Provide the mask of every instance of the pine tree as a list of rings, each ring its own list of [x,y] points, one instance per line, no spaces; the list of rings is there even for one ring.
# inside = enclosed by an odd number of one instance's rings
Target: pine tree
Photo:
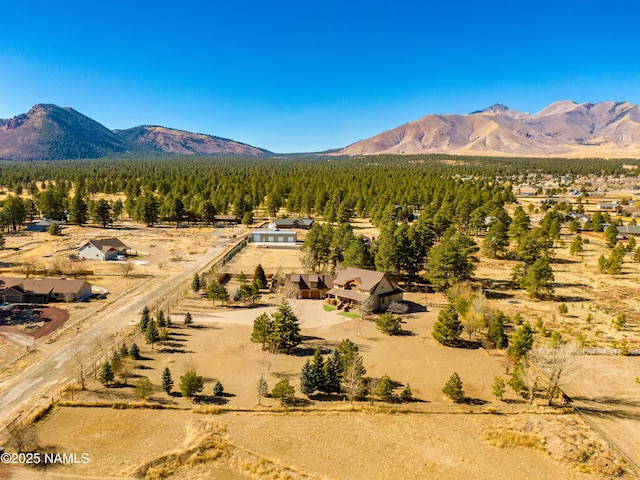
[[[505,335],[504,325],[507,320],[506,316],[501,310],[497,310],[488,328],[487,333],[487,338],[495,344],[496,348],[501,349],[506,347],[508,342],[508,338],[506,334]]]
[[[410,402],[414,401],[414,400],[410,384],[407,383],[406,387],[403,389],[400,395],[400,399],[404,402]]]
[[[464,399],[464,394],[462,382],[458,374],[454,372],[445,385],[442,391],[449,398],[455,403],[462,403]]]
[[[254,274],[254,282],[258,289],[263,289],[267,287],[267,279],[263,268],[260,263],[256,267]]]
[[[319,388],[314,377],[311,364],[309,360],[307,359],[301,370],[300,383],[300,387],[301,393],[308,397],[315,392]]]
[[[483,253],[490,258],[498,258],[499,254],[503,255],[509,245],[509,238],[507,232],[507,226],[502,221],[498,220],[491,224],[483,241]]]
[[[463,329],[463,326],[459,319],[459,316],[453,305],[450,303],[442,309],[438,315],[438,319],[434,325],[432,336],[440,343],[447,346],[451,346],[457,344],[460,340],[460,335]]]
[[[544,255],[536,260],[528,269],[526,273],[522,278],[519,285],[527,291],[531,297],[541,299],[549,296],[553,294],[554,288],[552,284],[554,277],[550,264],[550,260],[548,256]]]
[[[106,361],[103,365],[100,372],[99,377],[99,381],[104,385],[108,385],[112,383],[115,379],[115,375],[112,369],[110,362]]]
[[[383,401],[387,402],[391,402],[393,398],[393,383],[388,375],[383,375],[377,383],[375,391],[376,395]]]
[[[328,394],[340,392],[340,386],[342,374],[342,366],[339,354],[336,349],[331,354],[324,363],[323,370],[323,379],[324,381],[320,388],[321,391]]]
[[[216,382],[213,387],[213,392],[215,396],[220,396],[223,394],[224,390],[222,383],[220,381],[216,381]]]
[[[184,323],[186,326],[190,326],[193,322],[192,315],[188,311],[185,315],[184,319]]]
[[[200,276],[197,274],[199,273],[194,273],[191,284],[191,287],[194,292],[198,292],[200,290],[201,286],[200,281]]]
[[[513,335],[511,341],[511,345],[508,350],[508,353],[516,359],[520,359],[526,355],[531,350],[534,341],[533,336],[533,332],[529,323],[525,322]]]
[[[125,342],[123,342],[119,350],[119,353],[121,357],[125,357],[129,355],[129,350]]]
[[[255,343],[261,343],[264,350],[269,347],[271,339],[273,332],[273,322],[267,313],[263,313],[254,320],[253,325],[253,330],[251,336],[251,341]]]
[[[141,318],[139,323],[140,329],[142,332],[146,332],[150,318],[150,312],[149,307],[145,306],[142,311],[141,314]]]
[[[289,350],[301,342],[300,330],[298,320],[285,298],[277,310],[272,316],[273,320],[273,332],[270,338],[269,342],[273,347],[274,351],[278,352],[284,350]]]
[[[162,379],[162,388],[167,394],[171,394],[171,391],[174,383],[172,379],[171,373],[168,367],[164,367],[166,368],[163,370]]]
[[[311,364],[311,373],[317,390],[322,390],[325,383],[324,372],[324,360],[322,356],[319,348],[317,348],[314,353],[313,360]]]
[[[164,328],[167,326],[164,312],[162,311],[164,310],[159,310],[158,312],[157,319],[156,323],[158,328]]]
[[[607,246],[612,249],[616,246],[618,242],[617,238],[618,234],[617,225],[611,224],[605,229],[604,233],[606,241]]]
[[[145,332],[145,339],[146,343],[151,344],[153,349],[155,343],[157,343],[160,339],[160,335],[157,328],[154,320],[150,320],[148,323],[147,328]]]
[[[580,235],[576,235],[576,237],[575,237],[570,245],[569,252],[572,255],[578,255],[584,251],[582,250],[584,250],[582,237]]]
[[[132,344],[129,350],[129,354],[133,359],[138,360],[140,359],[140,352],[139,348],[136,343],[132,343]]]

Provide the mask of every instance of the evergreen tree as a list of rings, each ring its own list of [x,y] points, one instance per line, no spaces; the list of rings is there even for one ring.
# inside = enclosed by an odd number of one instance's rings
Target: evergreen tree
[[[104,385],[108,385],[112,383],[115,379],[115,375],[112,369],[110,362],[106,361],[102,366],[99,376],[99,381]]]
[[[390,312],[386,312],[381,314],[376,317],[376,327],[382,332],[388,335],[397,335],[401,334],[402,330],[400,317]]]
[[[318,387],[310,361],[307,359],[301,370],[300,383],[300,387],[301,393],[308,397],[316,391]]]
[[[460,335],[463,329],[462,323],[460,322],[458,314],[453,305],[450,303],[439,312],[438,319],[435,323],[432,333],[432,336],[440,343],[447,346],[452,346],[460,342]]]
[[[153,350],[155,344],[160,340],[160,334],[156,326],[156,322],[153,319],[148,322],[147,328],[145,332],[145,339],[146,343],[151,344]]]
[[[594,232],[602,232],[604,229],[603,225],[602,225],[604,221],[602,214],[598,211],[596,211],[593,215],[591,220],[592,228]]]
[[[48,231],[48,233],[53,236],[59,236],[61,233],[61,229],[58,223],[53,223],[49,226]]]
[[[97,223],[101,223],[104,228],[113,221],[111,214],[111,206],[106,199],[101,199],[96,202],[93,212],[93,220]]]
[[[267,287],[267,279],[263,268],[259,263],[256,267],[254,274],[254,282],[258,289],[263,289]]]
[[[146,332],[150,319],[150,312],[149,308],[146,305],[142,310],[139,324],[141,332]]]
[[[402,402],[410,402],[414,401],[414,400],[410,384],[407,383],[407,384],[400,394],[400,398]]]
[[[133,359],[138,360],[142,357],[140,357],[140,352],[139,348],[136,343],[132,343],[132,344],[129,350],[129,354]]]
[[[119,350],[119,356],[123,358],[129,356],[129,350],[126,344],[126,342],[123,342]]]
[[[157,318],[156,323],[158,328],[166,328],[167,326],[165,315],[163,310],[159,310],[157,316]]]
[[[508,342],[508,338],[506,334],[505,335],[504,325],[507,320],[506,316],[501,310],[497,310],[494,316],[489,325],[487,332],[487,338],[495,344],[496,348],[501,349],[506,347]]]
[[[220,381],[216,381],[216,382],[213,387],[213,392],[215,396],[220,396],[223,394],[224,390],[222,383]]]
[[[476,267],[477,258],[472,255],[478,250],[473,240],[470,237],[454,232],[449,231],[443,238],[440,245],[434,247],[430,250],[424,276],[430,283],[436,291],[442,292],[446,290],[456,283],[462,282],[471,279]]]
[[[190,326],[193,322],[192,315],[188,311],[185,315],[184,319],[184,323],[186,326]]]
[[[605,229],[604,233],[606,241],[607,246],[612,249],[616,246],[618,242],[617,238],[618,232],[616,225],[611,224]]]
[[[342,365],[340,356],[337,350],[333,350],[331,354],[324,363],[323,370],[323,383],[320,388],[321,391],[328,394],[340,392],[340,386],[342,375]]]
[[[578,255],[584,251],[582,250],[584,250],[582,237],[580,235],[576,235],[572,242],[571,242],[569,250],[570,255]]]
[[[200,283],[200,276],[197,274],[199,273],[194,273],[191,284],[191,287],[194,292],[198,292],[199,291],[201,286]]]
[[[498,258],[498,256],[503,255],[509,244],[509,238],[507,232],[507,226],[501,221],[499,220],[492,223],[483,241],[483,253],[490,258]]]
[[[164,367],[166,368],[163,370],[162,379],[162,388],[167,394],[171,394],[171,391],[174,383],[172,379],[171,373],[168,367]]]
[[[82,193],[82,189],[80,185],[76,185],[75,193],[73,199],[70,204],[70,216],[69,218],[70,222],[79,225],[85,224],[88,220],[88,206],[83,198]]]
[[[527,271],[520,281],[520,286],[526,290],[532,298],[544,298],[553,294],[554,290],[552,283],[554,279],[553,271],[551,269],[549,257],[545,255],[536,260]]]
[[[261,343],[263,349],[269,348],[269,347],[273,332],[273,321],[267,313],[263,313],[254,320],[253,325],[253,330],[251,336],[251,341],[255,343]]]
[[[314,353],[313,360],[311,364],[311,373],[315,382],[315,386],[317,390],[322,390],[326,382],[324,376],[324,360],[322,356],[319,348],[317,348]]]
[[[458,374],[454,372],[445,385],[442,391],[449,398],[455,403],[462,403],[465,397],[464,396],[463,385],[461,380]]]
[[[301,342],[300,330],[298,321],[286,299],[283,299],[281,304],[276,312],[272,315],[273,321],[272,326],[273,330],[270,336],[269,341],[275,351],[289,350]]]
[[[511,340],[511,344],[507,352],[516,359],[520,359],[526,355],[531,350],[534,341],[533,336],[533,332],[529,323],[525,322],[513,335]]]
[[[393,393],[393,383],[388,375],[383,375],[379,380],[376,385],[375,393],[381,400],[387,402],[391,402],[394,396]]]

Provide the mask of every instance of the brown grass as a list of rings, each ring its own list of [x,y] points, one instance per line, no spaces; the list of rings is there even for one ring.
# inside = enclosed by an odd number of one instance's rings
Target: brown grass
[[[510,430],[493,430],[484,434],[482,438],[495,447],[504,448],[523,447],[535,449],[544,450],[545,439],[539,436]]]

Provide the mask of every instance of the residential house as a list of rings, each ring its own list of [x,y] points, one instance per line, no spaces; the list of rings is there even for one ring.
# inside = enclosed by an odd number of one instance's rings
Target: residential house
[[[622,207],[618,202],[614,201],[615,202],[598,202],[596,206],[596,209],[600,211],[610,211],[618,213],[622,213]]]
[[[285,277],[285,282],[289,282],[297,287],[300,292],[300,298],[305,299],[320,299],[325,298],[327,291],[332,287],[332,283],[335,278],[335,275],[312,274],[287,274]]]
[[[339,272],[333,282],[333,287],[326,292],[327,296],[336,300],[359,307],[364,304],[372,311],[384,311],[393,302],[401,302],[403,298],[403,290],[398,287],[387,275],[380,272],[350,267]]]
[[[44,219],[32,221],[27,224],[26,229],[27,231],[40,232],[47,232],[52,224],[56,223],[59,227],[64,222],[61,220],[57,220],[42,218]]]
[[[273,222],[277,229],[303,229],[307,230],[311,229],[315,222],[312,218],[277,218]]]
[[[8,277],[0,277],[0,301],[7,303],[46,303],[52,300],[79,301],[83,300],[91,296],[92,292],[91,284],[83,280],[59,278],[55,279],[28,279]]]
[[[636,237],[640,237],[640,225],[628,225],[626,226],[617,226],[618,236],[624,239],[631,237],[631,236]]]
[[[117,259],[118,255],[126,255],[126,251],[130,248],[117,238],[106,238],[104,239],[93,239],[83,244],[79,249],[79,257],[84,259],[111,260]]]

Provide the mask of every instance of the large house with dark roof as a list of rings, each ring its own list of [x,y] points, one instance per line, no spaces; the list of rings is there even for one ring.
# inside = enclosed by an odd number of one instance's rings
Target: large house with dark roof
[[[333,282],[333,287],[327,291],[327,296],[341,302],[359,307],[364,304],[372,311],[385,311],[392,302],[401,302],[403,297],[403,290],[398,287],[387,275],[382,272],[380,272],[350,267],[339,272]]]
[[[297,287],[300,293],[300,298],[305,299],[320,299],[325,298],[327,292],[331,287],[336,275],[312,274],[287,274],[285,277],[285,282],[289,282]]]
[[[117,238],[105,238],[103,239],[94,239],[85,243],[80,247],[78,257],[86,259],[109,260],[114,260],[120,255],[126,255],[126,251],[130,248]]]
[[[273,221],[277,229],[303,229],[307,230],[311,229],[315,222],[312,218],[278,218]]]
[[[91,284],[83,280],[59,278],[53,279],[28,279],[8,277],[0,277],[0,301],[7,303],[46,303],[53,300],[60,300],[81,301],[91,296],[92,292]]]

